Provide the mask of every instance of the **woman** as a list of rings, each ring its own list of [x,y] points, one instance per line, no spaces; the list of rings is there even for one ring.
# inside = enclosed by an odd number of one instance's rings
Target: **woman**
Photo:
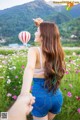
[[[35,102],[33,105],[33,109],[31,113],[33,115],[33,119],[36,120],[52,120],[55,116],[56,114],[60,113],[63,102],[63,96],[61,91],[59,87],[62,79],[64,75],[66,67],[65,64],[64,56],[64,52],[61,45],[60,40],[60,36],[58,28],[56,24],[54,23],[49,22],[45,22],[38,20],[37,22],[35,19],[35,23],[38,27],[37,31],[35,34],[35,42],[38,42],[40,45],[37,47],[31,47],[28,52],[28,61],[27,66],[25,69],[23,79],[23,84],[21,92],[21,94],[25,94],[25,92],[30,92],[30,89],[32,81],[33,79],[32,95],[36,97]]]

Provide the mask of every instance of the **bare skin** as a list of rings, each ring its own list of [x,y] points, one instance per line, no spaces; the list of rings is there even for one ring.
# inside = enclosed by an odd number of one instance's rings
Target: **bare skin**
[[[37,117],[33,116],[33,119],[38,120],[53,120],[53,118],[54,118],[56,114],[54,114],[50,112],[47,112],[49,113],[45,116],[40,118],[41,117]],[[35,46],[35,50],[37,55],[37,59],[35,68],[38,69],[41,67],[40,64],[40,55],[38,50]],[[41,75],[33,75],[34,78],[44,78],[44,74],[39,74]],[[45,59],[42,53],[42,61],[44,67],[44,65]],[[40,47],[41,49],[41,46]]]
[[[56,114],[54,114],[50,112],[49,111],[47,115],[43,117],[39,117],[33,116],[33,119],[38,120],[53,120]],[[37,59],[35,67],[36,69],[41,67],[40,64],[40,55],[38,50],[35,46],[35,50],[37,57]],[[39,29],[38,28],[37,34],[35,36],[35,41],[39,43],[41,45],[39,46],[41,50],[42,50],[42,48],[41,39],[39,35],[40,33]],[[34,22],[37,27],[39,27],[40,23],[44,22],[43,21],[41,18],[37,18],[33,20],[35,21]],[[34,78],[37,78],[35,77],[40,78],[44,78],[44,74],[39,74],[41,75],[33,75]],[[42,64],[44,67],[45,59],[43,55],[43,52],[42,55]],[[42,51],[41,51],[41,52],[42,52]]]

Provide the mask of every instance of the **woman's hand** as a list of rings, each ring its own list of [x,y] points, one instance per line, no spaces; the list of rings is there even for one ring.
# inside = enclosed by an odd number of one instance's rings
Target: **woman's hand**
[[[35,18],[37,19],[33,19],[36,26],[38,27],[40,24],[41,22],[42,24],[43,20],[42,18]]]

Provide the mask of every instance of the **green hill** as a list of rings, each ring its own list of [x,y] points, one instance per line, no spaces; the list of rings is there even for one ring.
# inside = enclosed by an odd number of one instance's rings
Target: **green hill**
[[[77,36],[78,39],[80,39],[80,17],[75,19],[74,19],[66,23],[64,23],[59,26],[60,30],[61,36],[68,38],[72,37],[70,36],[73,35]]]
[[[21,43],[18,39],[18,33],[24,30],[26,30],[30,32],[32,36],[30,42],[33,42],[34,38],[34,32],[36,29],[35,25],[34,24],[32,19],[38,17],[40,17],[44,19],[45,20],[54,21],[59,25],[63,23],[68,22],[72,19],[74,18],[69,13],[68,11],[68,14],[66,10],[63,10],[66,8],[62,6],[51,7],[50,5],[46,4],[47,3],[43,0],[35,0],[35,1],[21,5],[10,8],[4,10],[0,10],[0,39],[1,41],[4,40],[7,42],[1,44],[8,45],[10,43]],[[76,6],[74,11],[76,12],[76,7],[78,6]],[[62,33],[63,30],[60,28]],[[77,16],[79,16],[78,13]]]

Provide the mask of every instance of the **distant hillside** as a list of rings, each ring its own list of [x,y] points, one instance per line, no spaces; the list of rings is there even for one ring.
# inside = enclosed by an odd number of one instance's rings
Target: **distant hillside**
[[[0,37],[5,39],[7,40],[7,44],[10,43],[18,42],[20,43],[22,42],[19,42],[18,37],[17,38],[19,32],[23,30],[29,30],[27,31],[31,32],[32,36],[32,41],[33,39],[33,33],[36,28],[35,26],[34,28],[34,24],[32,19],[38,17],[40,17],[44,19],[45,20],[48,15],[56,13],[55,12],[55,11],[51,6],[47,5],[45,1],[43,0],[39,0],[37,2],[37,0],[35,1],[21,5],[7,9],[3,10],[0,11]]]
[[[72,17],[60,12],[59,12],[55,14],[48,15],[48,17],[46,17],[46,19],[52,22],[54,21],[57,25],[58,23],[58,25],[63,23],[66,22],[70,21],[72,18]]]
[[[72,17],[76,18],[80,17],[80,4],[73,6],[71,10],[70,9],[69,13]],[[68,14],[68,11],[67,12]]]
[[[70,16],[74,18],[76,18],[80,17],[80,4],[73,6],[71,10],[69,11],[66,10],[66,5],[64,6],[62,6],[58,4],[54,4],[51,2],[47,2],[47,4],[48,4],[52,7],[53,7],[55,11],[60,12],[64,14],[65,12],[65,14]]]
[[[69,21],[71,22],[64,23],[59,26],[60,30],[61,36],[68,38],[72,37],[70,36],[73,35],[77,36],[77,37],[80,41],[80,17],[78,18],[77,18],[73,20]]]
[[[36,29],[35,25],[34,24],[32,19],[38,17],[40,17],[44,19],[45,20],[54,21],[58,24],[62,24],[62,23],[70,21],[70,20],[74,18],[72,17],[71,16],[71,15],[65,12],[66,10],[64,11],[65,8],[56,6],[57,7],[51,7],[50,5],[46,4],[47,3],[43,0],[35,0],[35,1],[21,5],[14,7],[3,10],[0,10],[0,40],[4,40],[7,42],[3,44],[7,44],[12,43],[18,42],[16,43],[22,43],[18,40],[18,36],[17,38],[19,32],[23,30],[26,30],[30,32],[32,36],[30,41],[32,42],[34,39],[34,32]],[[75,12],[77,8],[76,9],[77,5],[75,8]]]

